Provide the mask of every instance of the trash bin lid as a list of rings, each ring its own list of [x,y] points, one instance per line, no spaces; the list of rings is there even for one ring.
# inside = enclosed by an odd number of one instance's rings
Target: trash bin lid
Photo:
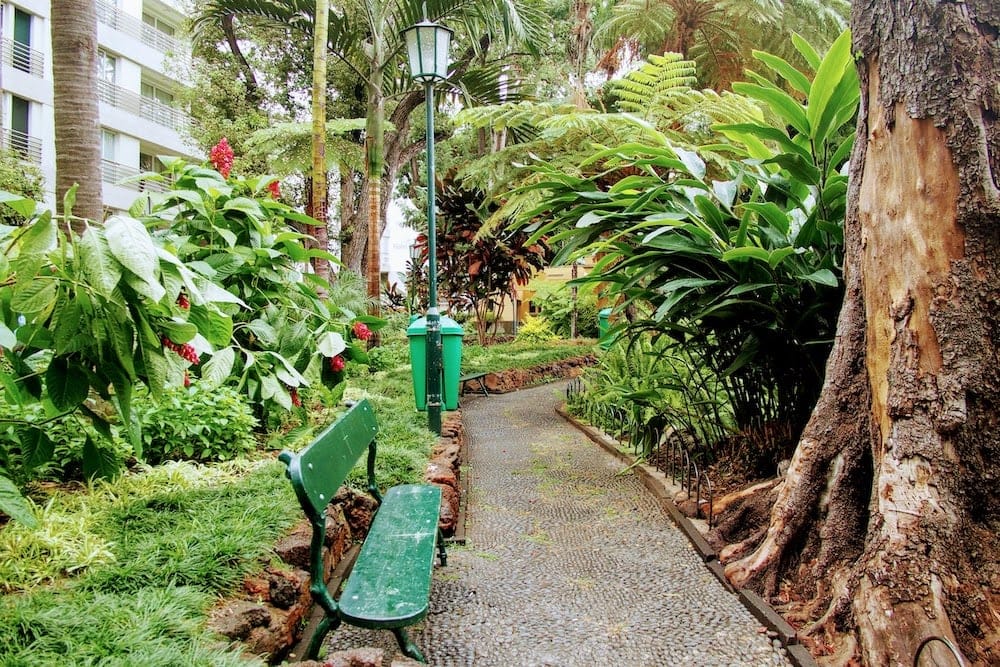
[[[447,334],[464,335],[464,331],[460,325],[453,319],[447,316],[442,316],[440,320],[441,322],[441,330],[442,334]]]
[[[407,336],[424,335],[426,334],[426,317],[420,317],[414,320],[408,327],[406,331]]]
[[[453,319],[447,316],[440,316],[441,331],[442,335],[448,334],[455,335],[464,335],[464,331],[460,325]],[[410,324],[406,331],[407,336],[426,335],[427,326],[426,317],[421,317]]]

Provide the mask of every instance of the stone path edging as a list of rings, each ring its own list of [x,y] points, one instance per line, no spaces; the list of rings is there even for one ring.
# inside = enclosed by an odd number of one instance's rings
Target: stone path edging
[[[816,661],[804,646],[800,644],[795,629],[762,598],[752,590],[746,589],[736,590],[725,576],[723,567],[714,549],[710,546],[696,526],[681,513],[672,499],[674,486],[664,473],[654,467],[639,462],[632,456],[620,450],[616,441],[601,430],[577,420],[563,405],[556,408],[557,413],[593,441],[634,471],[642,483],[656,498],[678,528],[685,534],[712,574],[729,590],[738,594],[740,600],[753,616],[772,631],[785,647],[789,659],[798,667],[818,667]]]

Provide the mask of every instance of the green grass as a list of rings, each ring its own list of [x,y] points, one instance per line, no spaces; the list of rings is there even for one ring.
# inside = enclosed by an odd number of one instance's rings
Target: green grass
[[[463,350],[462,370],[482,372],[496,372],[513,368],[524,369],[569,358],[595,353],[598,348],[594,341],[590,340],[569,341],[565,340],[558,340],[547,343],[542,347],[535,343],[514,342],[485,347],[475,346],[466,346]]]
[[[268,461],[224,464],[217,466],[175,463],[75,493],[56,493],[40,512],[43,527],[35,532],[10,523],[1,534],[0,561],[4,563],[0,584],[6,592],[0,607],[0,665],[85,664],[118,665],[212,665],[247,664],[237,651],[223,647],[203,629],[207,610],[218,597],[228,593],[269,554],[270,546],[300,516],[297,504],[278,463]],[[58,558],[44,558],[45,548]]]

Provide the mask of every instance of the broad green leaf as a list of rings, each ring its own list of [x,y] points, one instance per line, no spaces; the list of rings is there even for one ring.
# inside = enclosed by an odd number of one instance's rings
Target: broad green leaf
[[[786,93],[776,88],[741,82],[732,84],[733,91],[758,100],[768,105],[783,121],[792,126],[800,133],[811,136],[809,121],[805,111],[799,103]]]
[[[32,199],[5,191],[0,191],[0,202],[8,206],[23,217],[29,219],[33,216],[37,203]]]
[[[275,344],[277,340],[277,333],[273,327],[267,322],[261,319],[256,319],[247,324],[248,327],[264,345],[271,346]]]
[[[814,72],[820,67],[821,57],[815,49],[799,34],[793,32],[792,37],[792,42],[797,51],[801,54],[806,62],[807,62]]]
[[[64,357],[56,356],[50,362],[45,374],[45,383],[48,397],[56,408],[62,411],[73,409],[85,400],[89,393],[89,384],[87,375],[77,366]]]
[[[223,207],[223,210],[234,210],[243,212],[255,218],[260,218],[264,217],[264,213],[258,202],[252,199],[244,197],[237,197],[226,202]]]
[[[788,257],[796,253],[795,248],[789,246],[789,247],[780,248],[771,251],[768,260],[768,262],[772,269],[778,266]]]
[[[712,181],[713,191],[719,201],[726,210],[731,210],[734,202],[739,191],[740,178],[728,181]]]
[[[118,262],[136,276],[151,285],[158,284],[158,272],[159,266],[158,255],[155,244],[143,224],[133,218],[119,215],[110,217],[105,223],[104,230],[109,249]]]
[[[343,337],[340,333],[331,331],[325,331],[319,338],[317,342],[317,349],[323,356],[331,358],[342,353],[346,348],[346,343]]]
[[[21,495],[18,489],[11,480],[0,474],[0,510],[16,521],[30,528],[36,528],[38,523],[27,500]]]
[[[23,458],[22,463],[27,470],[34,470],[50,462],[54,456],[55,445],[42,428],[33,427],[17,428],[17,435]]]
[[[237,296],[212,281],[200,279],[196,281],[197,287],[205,301],[208,303],[234,303],[246,308],[248,307],[246,303]]]
[[[783,235],[787,235],[790,228],[790,222],[786,213],[782,208],[771,202],[758,203],[758,202],[744,204],[746,209],[755,212],[771,226]]]
[[[172,320],[160,322],[159,325],[171,341],[182,344],[190,342],[198,333],[198,329],[196,325],[192,323],[175,319]]]
[[[722,260],[726,262],[739,261],[754,259],[767,263],[769,259],[769,253],[766,249],[752,246],[743,246],[745,247],[735,248],[725,251],[722,255]]]
[[[783,151],[796,154],[808,161],[812,162],[812,156],[807,149],[797,144],[782,130],[774,127],[745,123],[735,124],[714,125],[713,129],[722,132],[727,136],[742,141],[747,135],[756,137],[762,140],[775,142]],[[770,153],[764,157],[772,157]],[[754,157],[760,158],[762,156],[754,155]]]
[[[122,266],[112,254],[106,238],[95,228],[88,228],[80,239],[77,245],[82,272],[90,284],[104,297],[109,298],[116,288],[121,278]]]
[[[187,320],[196,326],[198,331],[208,342],[217,347],[223,347],[229,344],[232,338],[233,330],[233,323],[232,318],[221,314],[216,311],[197,306],[192,306]]]
[[[58,283],[51,279],[37,279],[15,289],[11,301],[11,308],[16,312],[27,314],[36,314],[46,312],[54,306],[58,290]]]
[[[839,283],[835,274],[828,269],[820,269],[802,277],[804,279],[819,284],[831,287],[837,287]]]
[[[105,446],[99,446],[88,436],[85,442],[83,450],[83,473],[89,479],[112,479],[118,475],[121,470],[121,463],[113,449]]]
[[[231,347],[226,347],[219,350],[202,366],[200,387],[204,390],[208,390],[216,388],[225,383],[231,375],[234,366],[235,358],[235,350]]]
[[[677,148],[672,149],[691,175],[698,179],[704,178],[706,166],[701,157],[695,152]]]
[[[261,384],[261,396],[263,400],[273,399],[280,394],[285,394],[285,391],[278,380],[272,375],[265,375],[260,378]]]
[[[19,255],[44,255],[54,248],[56,244],[57,232],[55,223],[50,215],[44,215],[29,223],[19,240]]]
[[[166,386],[170,371],[169,363],[161,347],[152,347],[141,344],[142,356],[146,379],[146,384],[152,396],[158,400],[163,396],[163,390]],[[140,457],[141,452],[135,454]]]
[[[820,124],[824,114],[828,114],[828,109],[832,96],[844,77],[848,67],[853,68],[853,63],[851,59],[851,31],[844,31],[831,46],[824,57],[813,80],[811,92],[806,110],[806,114],[809,125],[814,131],[809,135],[818,141],[822,141]]]
[[[16,336],[12,330],[4,323],[0,321],[0,346],[1,346],[10,350],[17,344]]]
[[[785,79],[792,87],[807,97],[810,95],[811,83],[809,79],[785,60],[772,54],[762,51],[754,50],[752,53],[755,58],[763,62]]]
[[[155,303],[159,303],[166,294],[166,290],[160,282],[150,282],[139,277],[127,271],[123,276],[125,283],[138,294],[145,297]]]

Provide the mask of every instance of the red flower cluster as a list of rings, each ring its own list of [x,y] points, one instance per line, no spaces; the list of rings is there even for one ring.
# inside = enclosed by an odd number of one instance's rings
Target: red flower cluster
[[[182,292],[178,295],[176,303],[181,309],[188,310],[190,307],[190,302],[187,296]]]
[[[234,153],[227,140],[226,137],[222,137],[218,143],[212,148],[209,154],[209,160],[224,178],[228,178],[233,165],[234,157]]]
[[[301,407],[302,403],[297,391],[296,387],[289,387],[289,393],[293,406],[297,407]]]
[[[330,358],[329,364],[331,371],[335,372],[339,372],[344,370],[345,366],[345,362],[344,358],[340,354]]]
[[[281,197],[280,182],[276,180],[269,183],[267,187],[273,199],[280,199]]]
[[[178,344],[164,336],[161,340],[164,347],[173,351],[186,360],[193,364],[198,364],[200,360],[199,356],[194,347],[189,344]]]
[[[354,322],[352,329],[353,334],[358,340],[367,341],[372,335],[372,333],[368,326],[362,322]]]

